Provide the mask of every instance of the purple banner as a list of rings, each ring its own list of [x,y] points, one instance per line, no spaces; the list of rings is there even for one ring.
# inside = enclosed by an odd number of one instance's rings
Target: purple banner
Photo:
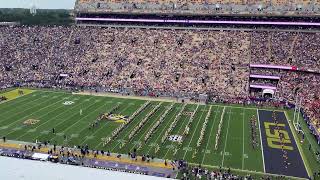
[[[250,67],[257,68],[263,68],[278,69],[293,70],[298,70],[298,68],[294,66],[287,66],[273,65],[257,64],[250,64]]]
[[[272,86],[268,86],[258,85],[251,84],[250,87],[251,88],[264,89],[269,89],[276,90],[277,88]]]
[[[249,76],[252,78],[258,78],[271,79],[278,80],[281,78],[277,76],[260,75],[255,75],[253,74]]]
[[[77,20],[84,21],[99,21],[128,22],[140,22],[169,23],[180,23],[201,24],[218,24],[247,25],[276,25],[297,26],[320,26],[320,23],[310,22],[292,22],[272,21],[228,21],[208,20],[187,20],[189,19],[183,20],[178,20],[150,19],[138,19],[118,18],[79,18],[79,17],[75,19]]]

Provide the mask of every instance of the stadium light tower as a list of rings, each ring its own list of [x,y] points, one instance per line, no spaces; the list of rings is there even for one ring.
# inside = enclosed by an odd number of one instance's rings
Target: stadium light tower
[[[30,8],[30,14],[34,15],[33,16],[37,14],[37,9],[35,3],[33,2]]]
[[[299,127],[299,122],[301,110],[302,97],[299,97],[299,93],[301,92],[301,87],[297,89],[296,88],[295,97],[295,105],[294,116],[293,123],[294,127],[296,130],[297,131],[301,131],[301,129]]]

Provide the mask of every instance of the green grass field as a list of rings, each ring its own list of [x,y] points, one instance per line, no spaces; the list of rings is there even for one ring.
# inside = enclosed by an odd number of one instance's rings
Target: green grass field
[[[264,172],[264,164],[261,143],[258,148],[252,149],[250,130],[250,118],[257,115],[257,109],[253,107],[225,106],[221,105],[205,105],[189,104],[183,109],[183,104],[178,103],[155,101],[150,101],[150,104],[129,123],[125,127],[120,133],[117,138],[113,140],[104,147],[101,138],[110,137],[112,133],[121,123],[110,121],[102,121],[95,129],[89,129],[89,124],[95,121],[101,113],[106,113],[119,104],[119,108],[113,113],[130,116],[148,101],[143,100],[83,95],[76,95],[69,93],[37,90],[27,95],[22,96],[4,103],[0,103],[0,136],[5,136],[11,140],[31,142],[35,142],[36,139],[40,141],[50,141],[59,145],[71,146],[78,145],[89,145],[90,149],[104,150],[108,150],[115,153],[121,153],[126,154],[136,148],[139,154],[149,154],[161,159],[166,159],[170,160],[179,159],[183,159],[192,164],[201,164],[214,167],[229,167],[235,169],[262,172]],[[170,131],[169,135],[177,135],[183,136],[182,142],[180,143],[171,141],[167,139],[161,144],[161,139],[180,111],[183,113],[178,117],[176,126]],[[145,144],[144,138],[148,132],[165,112],[167,109],[168,111],[160,125],[153,131],[154,133]],[[133,137],[129,138],[130,134],[133,130],[146,116],[150,111],[157,109],[146,121]],[[206,117],[209,117],[201,145],[197,148],[197,142]],[[222,118],[222,129],[217,151],[215,149],[215,141],[219,123]],[[188,136],[183,135],[185,129],[190,119],[192,112],[195,112],[193,120],[191,124]],[[25,125],[24,121],[31,119],[39,120],[39,122],[33,125]],[[63,105],[67,101],[75,102],[70,105]],[[56,133],[52,134],[52,128],[55,128]],[[257,126],[257,132],[260,133],[259,126]],[[68,137],[64,141],[64,135]],[[172,109],[168,109],[172,104]],[[82,115],[79,113],[82,109]]]

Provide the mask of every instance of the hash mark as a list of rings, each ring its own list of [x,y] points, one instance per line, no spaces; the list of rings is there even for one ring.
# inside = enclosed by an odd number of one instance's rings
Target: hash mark
[[[20,127],[16,127],[11,130],[15,131],[20,130],[22,129],[21,125]]]
[[[50,131],[46,130],[44,131],[42,131],[41,134],[49,134]]]
[[[26,132],[30,133],[35,132],[37,130],[35,129],[31,129]]]
[[[71,138],[75,138],[79,137],[79,134],[73,134],[72,133]]]
[[[59,136],[63,136],[65,134],[63,133],[58,133],[55,135]]]
[[[1,128],[0,126],[0,130],[3,130],[8,128],[8,126],[2,126]]]
[[[192,147],[184,147],[183,150],[186,151],[192,151]]]

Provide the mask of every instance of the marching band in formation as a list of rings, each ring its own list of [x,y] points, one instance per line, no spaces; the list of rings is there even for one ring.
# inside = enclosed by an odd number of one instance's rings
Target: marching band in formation
[[[192,111],[191,118],[190,116],[189,121],[186,127],[185,126],[184,134],[183,132],[184,137],[187,137],[189,133],[190,128],[194,119],[194,117],[199,107],[199,104],[198,104],[195,110],[194,111],[193,113]]]
[[[166,130],[164,135],[161,140],[161,143],[164,143],[165,141],[169,136],[171,132],[175,127],[177,124],[177,123],[181,116],[187,104],[183,104],[183,105],[180,111],[175,118],[168,129]]]
[[[149,112],[141,122],[140,120],[140,123],[133,129],[129,135],[129,140],[131,140],[134,136],[144,125],[154,113],[158,111],[162,103],[162,102],[160,103],[153,108],[152,111]]]
[[[207,114],[201,130],[200,132],[200,136],[197,142],[197,147],[200,147],[202,143],[204,135],[206,130],[207,124],[211,114],[211,110],[212,106],[211,105]]]
[[[276,115],[275,110],[272,115],[272,118],[275,124],[276,124],[275,129],[275,130],[279,132],[280,143],[281,147],[281,152],[283,153],[282,155],[284,166],[287,169],[290,164],[291,164],[288,159],[288,151],[284,149],[285,143],[285,141],[284,134],[280,132],[280,129],[279,122]]]
[[[166,116],[173,108],[174,103],[172,103],[161,116],[152,127],[148,132],[145,137],[144,139],[145,143],[147,142],[150,137],[151,137],[154,132],[164,120]]]
[[[215,150],[218,150],[218,146],[221,134],[222,126],[225,112],[225,108],[224,107],[222,114],[218,127],[218,131],[216,135],[215,146]]]
[[[257,148],[259,144],[258,141],[257,124],[257,118],[253,115],[250,120],[251,131],[251,135],[252,145],[253,149],[256,149],[256,146]]]
[[[150,105],[150,101],[148,101],[142,105],[138,110],[133,113],[133,115],[128,118],[127,123],[124,123],[117,127],[112,133],[111,137],[102,138],[101,140],[103,141],[103,146],[107,145],[110,142],[119,135],[119,134],[127,125],[128,124],[139,114],[149,105]]]

